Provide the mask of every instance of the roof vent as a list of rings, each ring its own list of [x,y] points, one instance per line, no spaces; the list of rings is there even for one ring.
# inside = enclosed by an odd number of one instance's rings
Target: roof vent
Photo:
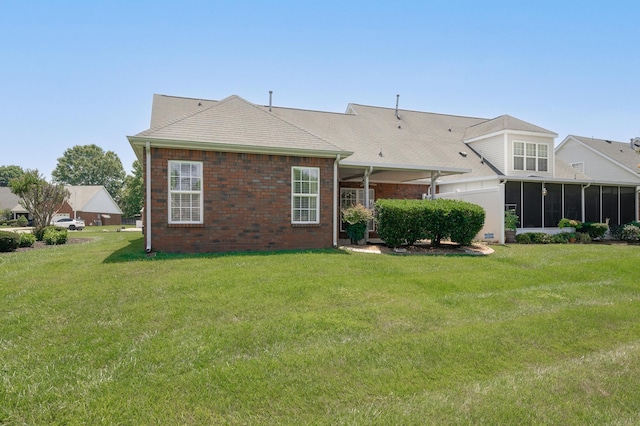
[[[467,157],[467,153],[463,151],[459,151],[459,153],[461,156],[466,158]]]
[[[399,94],[397,94],[396,104],[395,111],[395,115],[398,120],[400,120],[398,109],[399,103]]]
[[[271,113],[272,109],[272,97],[273,91],[270,90],[269,93],[269,110]]]
[[[605,140],[606,143],[610,144],[613,142],[610,140]]]

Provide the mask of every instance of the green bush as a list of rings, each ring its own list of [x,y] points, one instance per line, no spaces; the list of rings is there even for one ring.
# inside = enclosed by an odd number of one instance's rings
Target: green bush
[[[373,212],[365,207],[361,204],[356,205],[342,210],[342,219],[346,224],[346,231],[350,238],[352,243],[357,244],[358,241],[364,238],[368,226],[368,222],[373,219]]]
[[[17,225],[21,227],[26,227],[28,224],[28,219],[24,216],[20,216],[17,220]]]
[[[10,252],[14,251],[18,248],[19,244],[19,240],[20,238],[18,234],[13,232],[0,231],[0,252]]]
[[[516,242],[516,243],[523,244],[530,244],[532,243],[531,236],[530,237],[529,233],[520,233],[522,234],[517,234],[515,238]]]
[[[552,235],[552,243],[559,244],[564,244],[569,243],[569,239],[575,236],[570,233],[563,232],[556,234]]]
[[[481,207],[474,204],[462,201],[441,199],[431,200],[399,200],[379,199],[376,203],[378,229],[378,235],[389,247],[397,247],[403,244],[410,244],[423,239],[430,239],[433,245],[439,245],[441,240],[446,239],[468,246],[484,225],[485,211]]]
[[[629,224],[624,226],[621,234],[621,239],[626,241],[635,242],[640,241],[640,227],[633,224]]]
[[[30,247],[36,242],[36,238],[34,234],[30,233],[24,233],[24,232],[19,234],[19,247]]]
[[[608,229],[608,225],[605,223],[598,223],[584,222],[581,228],[581,232],[587,232],[592,239],[598,239],[603,237]]]
[[[66,230],[66,228],[58,227],[52,225],[41,228],[35,229],[34,228],[33,232],[36,237],[37,242],[38,241],[44,241],[44,235],[46,231],[50,229],[57,230]]]
[[[68,239],[67,230],[63,228],[62,229],[55,227],[47,227],[44,233],[43,237],[43,241],[48,245],[58,245],[65,244]]]
[[[583,232],[580,232],[576,233],[576,242],[579,243],[591,243],[592,240],[588,233]]]

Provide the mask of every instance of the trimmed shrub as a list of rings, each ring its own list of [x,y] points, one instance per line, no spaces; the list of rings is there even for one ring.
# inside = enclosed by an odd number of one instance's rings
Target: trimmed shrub
[[[532,243],[531,236],[530,237],[529,233],[520,233],[522,234],[517,234],[515,238],[516,242],[516,243],[523,244],[530,244]]]
[[[580,228],[581,232],[587,232],[592,239],[598,239],[603,237],[608,229],[608,225],[605,223],[598,223],[584,222]]]
[[[574,236],[570,233],[562,232],[564,233],[560,233],[552,235],[552,243],[560,244],[564,244],[569,243],[569,239]]]
[[[67,231],[66,229],[62,229],[55,227],[47,227],[44,233],[43,237],[43,241],[48,245],[59,245],[64,244],[68,241]]]
[[[640,241],[640,227],[633,224],[629,224],[624,226],[621,234],[621,239],[626,241],[635,242]]]
[[[24,216],[20,216],[17,220],[17,225],[21,227],[26,227],[28,224],[28,219]]]
[[[36,238],[34,234],[32,233],[20,233],[19,236],[19,247],[23,248],[26,247],[30,247],[36,242]]]
[[[0,252],[10,252],[15,251],[18,247],[20,238],[18,234],[13,232],[0,231]]]
[[[481,229],[484,224],[485,212],[481,207],[464,201],[440,199],[432,200],[399,200],[379,199],[376,203],[376,214],[378,226],[378,235],[390,247],[397,247],[404,244],[412,244],[419,240],[430,239],[433,245],[439,245],[441,240],[446,239],[465,245],[469,244]]]
[[[57,230],[66,230],[66,228],[58,227],[52,225],[41,228],[35,229],[34,228],[33,233],[36,237],[36,241],[44,241],[44,235],[46,231],[50,229]]]
[[[581,232],[577,232],[579,233],[576,233],[576,242],[579,243],[591,243],[592,240],[588,233]]]

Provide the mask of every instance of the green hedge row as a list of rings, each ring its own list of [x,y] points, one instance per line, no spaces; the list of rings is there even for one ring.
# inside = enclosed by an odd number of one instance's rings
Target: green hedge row
[[[380,238],[390,247],[397,247],[404,244],[412,244],[419,240],[430,239],[433,245],[439,245],[441,240],[449,239],[462,245],[468,245],[483,227],[485,218],[485,212],[483,208],[477,205],[463,201],[442,199],[430,200],[403,200],[379,199],[376,203],[377,232]]]

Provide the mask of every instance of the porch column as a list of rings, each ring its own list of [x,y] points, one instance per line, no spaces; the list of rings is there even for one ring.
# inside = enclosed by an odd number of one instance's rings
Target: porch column
[[[367,209],[370,207],[369,186],[369,177],[373,170],[373,167],[369,167],[369,168],[365,170],[364,179],[364,198],[365,206]],[[367,223],[367,227],[365,235],[365,242],[369,242],[369,234],[370,232]]]
[[[436,180],[441,176],[441,172],[439,171],[436,172],[432,171],[430,175],[430,186],[429,190],[430,194],[430,199],[435,201],[436,197],[437,188],[436,185]]]

